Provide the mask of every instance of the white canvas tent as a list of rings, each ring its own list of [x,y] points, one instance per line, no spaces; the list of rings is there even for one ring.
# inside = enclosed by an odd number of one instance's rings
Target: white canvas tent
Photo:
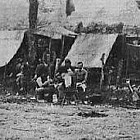
[[[20,31],[0,31],[0,67],[4,66],[7,62],[8,63],[15,54],[19,48],[23,39],[24,35],[24,32],[26,31],[22,30]]]
[[[99,34],[86,34],[78,36],[76,40],[68,54],[66,58],[70,59],[72,63],[72,66],[77,66],[77,62],[83,62],[85,67],[92,68],[100,68],[102,67],[102,63],[100,59],[101,59],[103,53],[105,53],[105,61],[106,61],[113,46],[114,42],[115,42],[118,35],[119,34],[103,34],[105,35]]]

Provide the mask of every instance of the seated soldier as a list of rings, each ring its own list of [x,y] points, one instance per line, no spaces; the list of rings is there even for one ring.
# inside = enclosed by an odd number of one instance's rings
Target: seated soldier
[[[80,92],[80,96],[79,94],[80,98],[84,98],[81,96],[83,96],[82,92],[83,94],[86,90],[86,85],[88,73],[87,72],[83,67],[83,63],[82,62],[78,62],[77,65],[78,65],[78,69],[75,70],[76,82],[76,86],[79,92]]]
[[[22,69],[21,72],[16,75],[16,79],[17,89],[18,87],[17,91],[17,95],[20,93],[24,93],[25,91],[24,85],[25,81],[24,78],[25,80],[24,75]]]
[[[44,74],[44,75],[48,76],[48,65],[44,64],[42,60],[40,59],[39,58],[39,62],[35,70],[34,80],[35,79],[36,80],[38,76],[40,76],[43,72]]]
[[[61,100],[63,98],[64,94],[64,89],[67,88],[71,87],[73,83],[73,78],[72,80],[74,73],[74,69],[71,65],[71,61],[68,59],[66,59],[65,62],[65,66],[61,66],[58,70],[58,73],[56,74],[59,80],[59,85],[57,87],[59,94],[59,99]]]
[[[43,72],[40,76],[39,74],[36,81],[37,85],[36,91],[37,93],[37,98],[38,102],[40,100],[45,100],[43,99],[47,98],[47,101],[51,102],[52,100],[52,96],[55,91],[54,87],[52,83],[52,78],[51,80],[48,75],[47,77]]]
[[[20,68],[20,74],[19,72],[16,76],[16,81],[18,88],[18,92],[25,94],[27,94],[29,91],[29,87],[28,87],[30,79],[29,67],[27,62],[23,62]]]
[[[43,65],[45,64],[40,60],[40,62],[37,66],[35,72],[34,80],[36,81],[37,85],[36,91],[37,93],[37,100],[41,99],[45,99],[46,98],[43,96],[48,94],[48,97],[48,98],[50,102],[52,97],[51,92],[52,93],[54,88],[52,84],[52,79],[49,78],[48,66],[47,65]],[[49,95],[48,93],[49,93],[50,93]]]

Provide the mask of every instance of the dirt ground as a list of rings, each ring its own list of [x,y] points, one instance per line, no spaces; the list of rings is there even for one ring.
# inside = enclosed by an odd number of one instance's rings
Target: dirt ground
[[[0,103],[0,140],[119,140],[129,140],[133,139],[140,140],[140,110],[128,109],[118,107],[114,107],[107,105],[98,105],[94,106],[82,105],[76,105],[78,106],[71,105],[62,107],[62,106],[43,103],[24,103],[20,104],[14,103]],[[84,116],[80,116],[80,114],[88,113],[93,111],[105,115],[103,116],[97,116],[92,117]]]

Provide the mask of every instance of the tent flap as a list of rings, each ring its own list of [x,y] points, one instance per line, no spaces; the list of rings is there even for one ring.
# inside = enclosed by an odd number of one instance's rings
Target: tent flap
[[[127,68],[130,70],[134,70],[132,71],[137,70],[139,70],[140,64],[140,46],[139,45],[127,44],[127,50],[126,55],[127,53],[126,57],[127,57],[128,64]]]

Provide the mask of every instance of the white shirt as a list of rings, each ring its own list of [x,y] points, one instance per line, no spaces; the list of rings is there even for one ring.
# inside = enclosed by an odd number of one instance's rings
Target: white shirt
[[[38,77],[36,81],[39,87],[42,87],[43,83],[41,77]]]

